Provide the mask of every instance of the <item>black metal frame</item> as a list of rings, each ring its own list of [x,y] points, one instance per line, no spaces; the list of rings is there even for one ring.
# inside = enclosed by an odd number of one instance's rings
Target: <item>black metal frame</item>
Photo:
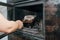
[[[14,5],[6,3],[0,2],[0,5],[4,6],[13,7]]]
[[[15,7],[19,7],[28,6],[34,5],[43,4],[45,2],[43,1],[33,1],[29,2],[21,2],[15,3]]]
[[[31,40],[44,40],[44,37],[34,37],[34,36],[27,33],[25,33],[22,31],[16,31],[18,32],[14,33],[16,36],[21,36],[21,34],[19,35],[20,34],[18,33],[22,33],[22,37],[30,38]],[[35,5],[43,4],[45,2],[41,1],[36,1],[38,2],[34,1],[36,2],[29,2],[23,3],[25,2],[21,3],[17,3],[14,7],[22,7]],[[14,9],[15,11],[15,8]],[[14,14],[15,14],[15,13],[14,12]],[[14,19],[13,18],[13,20],[14,20]],[[31,37],[32,37],[33,38],[31,38]],[[43,39],[41,39],[41,38],[42,38]]]

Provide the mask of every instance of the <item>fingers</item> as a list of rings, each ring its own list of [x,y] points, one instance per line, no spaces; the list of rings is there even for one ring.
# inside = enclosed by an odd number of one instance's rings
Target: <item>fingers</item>
[[[23,25],[23,22],[19,20],[17,20],[16,23],[18,23],[18,27],[19,25],[18,29],[22,29]]]

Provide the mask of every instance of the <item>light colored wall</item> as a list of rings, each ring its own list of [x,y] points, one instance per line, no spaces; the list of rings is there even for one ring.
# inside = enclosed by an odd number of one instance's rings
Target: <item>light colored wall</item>
[[[8,3],[7,2],[7,0],[0,0],[0,2]]]

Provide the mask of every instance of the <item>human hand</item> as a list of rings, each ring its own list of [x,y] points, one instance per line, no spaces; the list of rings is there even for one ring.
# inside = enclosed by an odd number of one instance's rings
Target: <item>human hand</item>
[[[17,20],[16,23],[18,23],[18,29],[22,29],[23,25],[23,22],[19,20]]]

